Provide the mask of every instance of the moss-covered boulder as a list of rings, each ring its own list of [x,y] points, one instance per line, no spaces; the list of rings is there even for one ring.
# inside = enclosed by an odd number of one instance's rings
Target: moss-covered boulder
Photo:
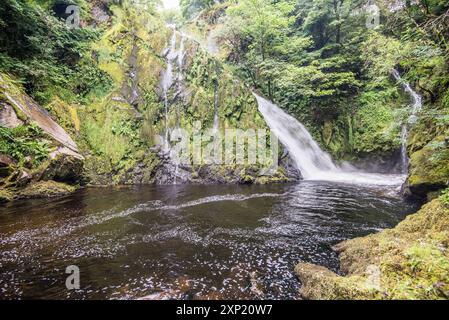
[[[393,229],[389,229],[364,237],[347,240],[334,247],[340,254],[341,271],[347,275],[342,276],[316,265],[305,263],[300,263],[296,266],[295,270],[302,284],[300,291],[303,297],[310,299],[449,299],[449,198],[444,195],[423,206],[421,210],[414,214],[410,215]]]
[[[66,148],[60,148],[50,154],[50,159],[47,166],[43,170],[39,175],[39,180],[52,180],[56,181],[69,183],[74,184],[83,183],[83,172],[84,158],[78,154],[73,152]]]
[[[426,196],[427,193],[444,188],[445,186],[449,185],[449,147],[448,142],[443,135],[437,137],[420,149],[412,153],[410,157],[410,163],[408,183],[408,188],[412,194],[420,196]]]
[[[13,193],[7,189],[3,188],[0,187],[0,203],[8,202],[9,201],[13,200]]]
[[[40,181],[29,185],[24,189],[17,194],[17,198],[47,198],[60,196],[67,195],[76,191],[77,187],[75,186],[53,181]]]

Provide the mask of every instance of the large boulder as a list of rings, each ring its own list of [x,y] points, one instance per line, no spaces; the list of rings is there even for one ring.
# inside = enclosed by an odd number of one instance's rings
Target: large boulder
[[[77,184],[82,183],[83,169],[83,163],[84,157],[77,153],[65,147],[61,147],[55,151],[50,154],[50,160],[48,165],[42,172],[39,177],[39,180],[52,180],[56,181],[69,183],[73,184]]]
[[[424,198],[428,193],[442,189],[449,185],[449,146],[444,136],[437,136],[437,137],[420,149],[411,153],[410,160],[409,177],[407,181],[407,190],[409,194]],[[445,146],[436,151],[434,147],[440,145]]]
[[[76,144],[63,128],[53,120],[50,114],[36,103],[32,98],[25,94],[5,75],[0,75],[1,102],[0,123],[5,126],[16,126],[21,123],[18,121],[30,120],[34,121],[41,129],[62,145],[75,152],[79,152]]]
[[[449,231],[449,193],[423,206],[417,213],[410,215],[393,229],[387,229],[375,234],[349,240],[340,243],[333,248],[340,254],[340,271],[346,275],[339,275],[323,267],[308,263],[299,263],[295,269],[302,285],[300,292],[303,298],[312,299],[449,299]]]

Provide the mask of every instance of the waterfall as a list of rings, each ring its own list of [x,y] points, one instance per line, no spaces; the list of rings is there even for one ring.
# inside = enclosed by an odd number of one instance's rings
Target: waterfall
[[[402,85],[405,91],[409,94],[412,99],[412,107],[410,115],[408,119],[408,123],[412,123],[416,122],[417,118],[416,114],[421,110],[422,106],[422,97],[412,89],[409,83],[405,82],[404,82],[399,73],[397,70],[393,69],[392,74],[396,81]]]
[[[407,123],[402,124],[401,129],[401,168],[403,173],[408,173],[408,161],[407,148],[408,128],[408,124],[412,124],[416,122],[417,118],[416,114],[421,110],[422,106],[422,97],[412,89],[409,83],[403,81],[399,73],[396,69],[392,69],[391,73],[397,82],[401,84],[405,91],[411,98],[412,106],[410,114],[408,118]]]
[[[169,105],[168,98],[168,91],[171,86],[173,82],[173,61],[176,57],[176,31],[173,27],[173,34],[171,38],[170,45],[166,50],[168,50],[167,59],[167,68],[163,75],[162,82],[163,96],[164,100],[165,116],[165,127],[164,148],[166,152],[169,148],[168,127],[168,109]]]
[[[180,33],[180,40],[179,49],[176,50],[177,33],[175,26],[172,26],[168,25],[173,31],[169,46],[164,51],[167,58],[167,67],[162,77],[161,84],[163,91],[163,95],[165,111],[165,124],[164,151],[167,152],[170,150],[169,134],[168,119],[169,104],[168,97],[168,91],[176,80],[177,82],[178,90],[181,90],[181,84],[183,80],[183,72],[182,72],[185,54],[185,42],[186,36],[182,33]],[[175,165],[173,184],[177,184],[177,178],[179,170],[179,166],[177,162]]]
[[[213,134],[216,134],[219,130],[219,125],[218,106],[218,81],[214,81],[214,115],[213,130]]]
[[[336,171],[337,169],[330,156],[321,149],[304,126],[294,118],[286,113],[277,106],[265,99],[256,95],[260,111],[264,117],[268,125],[284,146],[286,146],[291,156],[297,165],[304,179],[310,179],[317,176],[326,171]]]
[[[344,169],[337,166],[333,161],[329,154],[323,151],[304,126],[297,120],[285,112],[275,104],[253,93],[257,100],[260,111],[271,130],[288,151],[291,157],[297,166],[305,180],[313,180],[336,181],[348,183],[380,185],[401,185],[404,180],[404,175],[368,173],[361,172],[347,164]]]
[[[182,72],[183,64],[185,53],[184,44],[185,46],[185,38],[184,34],[181,33],[180,47],[179,48],[177,56],[178,68],[178,77],[179,81],[182,81],[183,79],[183,74]]]
[[[401,171],[406,174],[408,171],[408,164],[407,145],[408,130],[406,124],[402,124],[401,129]]]

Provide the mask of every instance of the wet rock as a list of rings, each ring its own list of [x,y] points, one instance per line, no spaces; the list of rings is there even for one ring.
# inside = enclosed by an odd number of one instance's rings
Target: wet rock
[[[14,160],[10,157],[6,155],[0,154],[0,167],[5,167],[13,164],[14,162]]]
[[[107,23],[110,19],[110,14],[106,3],[102,2],[98,2],[98,5],[94,5],[92,8],[91,13],[92,11],[92,17],[95,21],[95,23],[101,25],[99,24]]]
[[[5,155],[0,154],[0,178],[4,179],[5,178],[6,178],[12,174],[14,170],[14,160],[11,158]],[[1,179],[0,182],[3,182]]]
[[[19,119],[16,113],[12,107],[8,104],[1,102],[0,103],[0,125],[10,128],[14,128],[18,126],[23,124],[23,121]]]
[[[302,179],[302,176],[300,171],[291,157],[289,156],[288,151],[285,150],[285,152],[279,161],[279,165],[285,170],[285,174],[287,178],[291,179],[293,181],[298,181]]]
[[[27,185],[31,180],[31,175],[27,172],[24,170],[20,170],[15,183],[16,187],[23,187]]]

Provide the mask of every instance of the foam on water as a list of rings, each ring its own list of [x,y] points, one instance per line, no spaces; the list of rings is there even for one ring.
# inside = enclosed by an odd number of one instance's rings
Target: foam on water
[[[405,176],[396,174],[382,174],[361,172],[349,166],[345,168],[338,167],[333,161],[330,155],[322,150],[305,127],[305,126],[293,117],[289,115],[276,105],[264,98],[254,93],[258,103],[259,109],[271,130],[288,150],[290,155],[295,162],[302,175],[305,180],[328,181],[335,181],[344,183],[374,185],[395,186],[399,186],[405,181]]]

